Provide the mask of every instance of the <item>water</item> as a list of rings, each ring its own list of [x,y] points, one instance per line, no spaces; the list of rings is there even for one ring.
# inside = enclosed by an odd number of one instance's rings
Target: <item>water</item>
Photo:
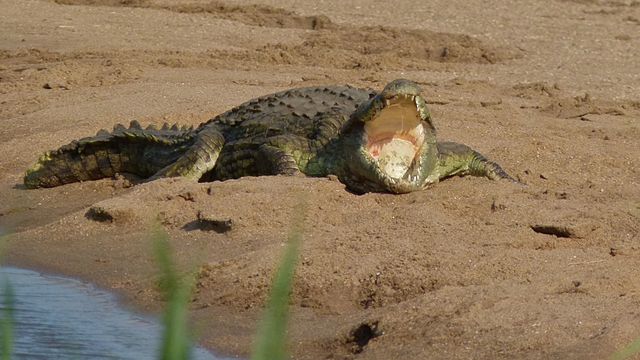
[[[158,321],[152,318],[134,314],[123,309],[117,304],[115,296],[90,284],[69,278],[42,274],[38,272],[3,266],[0,270],[0,315],[4,301],[5,281],[9,280],[15,295],[13,359],[157,359],[162,331],[162,327]],[[208,359],[221,360],[202,348],[193,348],[192,358],[200,360]]]

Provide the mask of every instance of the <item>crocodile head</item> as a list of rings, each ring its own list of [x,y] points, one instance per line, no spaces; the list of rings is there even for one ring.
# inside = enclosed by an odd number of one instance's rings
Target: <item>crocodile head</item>
[[[419,190],[432,180],[429,177],[435,168],[437,157],[435,129],[419,86],[410,80],[399,79],[391,82],[378,94],[359,106],[349,119],[344,134],[346,147],[344,151],[346,171],[341,180],[351,189],[358,192],[382,192],[403,193]]]

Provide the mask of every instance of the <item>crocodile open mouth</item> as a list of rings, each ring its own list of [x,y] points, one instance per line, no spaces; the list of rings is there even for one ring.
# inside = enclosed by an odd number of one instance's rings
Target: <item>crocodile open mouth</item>
[[[414,96],[408,95],[398,95],[391,99],[385,99],[384,107],[370,120],[365,123],[364,128],[367,135],[367,151],[378,163],[379,168],[391,178],[400,179],[410,170],[425,138],[425,132]]]

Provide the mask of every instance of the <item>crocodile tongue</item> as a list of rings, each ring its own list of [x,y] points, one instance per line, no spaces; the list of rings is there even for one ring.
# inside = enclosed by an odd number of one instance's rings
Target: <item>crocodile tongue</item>
[[[377,161],[380,168],[387,176],[396,179],[401,179],[411,168],[425,138],[424,131],[413,97],[409,96],[400,96],[391,100],[387,100],[384,108],[372,119],[366,122],[364,128],[367,135],[367,152]]]

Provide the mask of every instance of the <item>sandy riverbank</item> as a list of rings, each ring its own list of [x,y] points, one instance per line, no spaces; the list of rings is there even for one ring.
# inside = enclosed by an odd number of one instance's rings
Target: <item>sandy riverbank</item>
[[[307,203],[304,241],[292,300],[291,351],[299,359],[550,358],[602,358],[640,336],[640,53],[640,5],[630,1],[531,1],[514,5],[498,1],[435,1],[431,3],[358,1],[347,7],[339,1],[303,2],[266,0],[229,2],[144,0],[0,0],[0,152],[0,227],[13,231],[6,262],[76,276],[117,291],[137,307],[154,311],[163,306],[155,289],[148,220],[158,215],[183,266],[199,270],[198,289],[191,307],[202,344],[228,355],[247,356],[271,276],[287,237],[293,210],[301,199]],[[179,179],[167,179],[130,187],[128,181],[109,179],[40,190],[24,190],[20,185],[23,172],[42,152],[135,118],[145,125],[172,122],[195,125],[247,99],[290,87],[345,83],[377,89],[397,77],[409,78],[422,84],[441,138],[466,143],[492,158],[529,187],[477,178],[453,178],[422,192],[398,196],[383,194],[352,195],[339,182],[323,179],[271,177],[198,184]],[[200,214],[234,221],[229,232],[204,231],[190,226]],[[363,347],[354,342],[353,331],[364,325],[373,328],[374,337]],[[101,222],[86,216],[91,207],[107,209],[114,221]],[[560,236],[544,234],[546,226]]]

